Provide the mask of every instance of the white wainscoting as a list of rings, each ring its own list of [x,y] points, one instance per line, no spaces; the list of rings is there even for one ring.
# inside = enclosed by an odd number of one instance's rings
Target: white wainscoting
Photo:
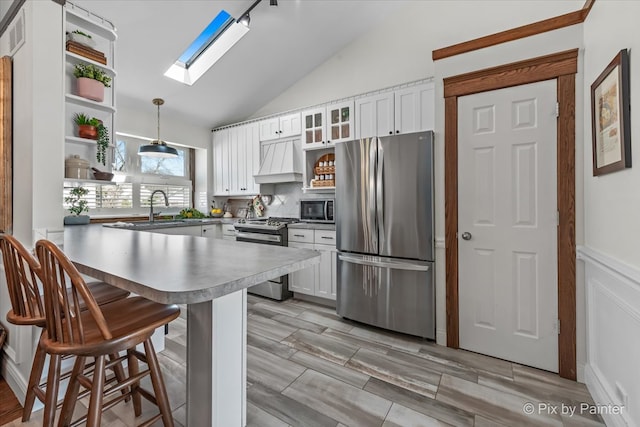
[[[578,259],[585,261],[585,275],[587,314],[587,364],[585,370],[585,382],[597,405],[608,405],[625,406],[619,415],[602,413],[607,426],[640,426],[640,270],[630,266],[588,247],[578,247]]]

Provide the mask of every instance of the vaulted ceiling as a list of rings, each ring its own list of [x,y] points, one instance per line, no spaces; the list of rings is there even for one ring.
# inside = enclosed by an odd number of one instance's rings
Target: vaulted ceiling
[[[348,44],[409,2],[401,0],[278,0],[278,6],[270,6],[269,0],[264,0],[251,11],[251,31],[242,39],[198,81],[191,87],[166,78],[163,74],[222,8],[237,18],[252,5],[254,0],[76,0],[75,3],[116,24],[118,37],[116,51],[117,86],[118,105],[153,111],[152,98],[161,97],[165,99],[164,114],[172,114],[193,123],[211,128],[245,119]]]

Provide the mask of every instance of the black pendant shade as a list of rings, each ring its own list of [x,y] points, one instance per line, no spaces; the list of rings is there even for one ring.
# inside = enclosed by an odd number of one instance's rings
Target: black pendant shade
[[[157,111],[158,123],[157,127],[158,135],[157,139],[148,144],[140,146],[138,151],[138,155],[150,157],[169,158],[178,157],[178,152],[175,148],[167,146],[165,142],[160,139],[160,106],[164,104],[164,99],[156,98],[152,100],[153,104],[157,106],[158,112]]]

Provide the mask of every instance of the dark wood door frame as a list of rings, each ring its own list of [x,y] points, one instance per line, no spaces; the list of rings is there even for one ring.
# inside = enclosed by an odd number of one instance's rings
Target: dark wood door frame
[[[559,213],[558,240],[558,312],[561,325],[558,344],[559,356],[559,375],[565,378],[576,380],[576,304],[575,193],[575,75],[577,71],[578,48],[554,54],[455,76],[444,79],[445,117],[445,214],[447,347],[459,348],[458,242],[457,237],[458,223],[458,97],[498,89],[553,79],[557,79],[557,98],[560,107],[557,128],[557,204]]]

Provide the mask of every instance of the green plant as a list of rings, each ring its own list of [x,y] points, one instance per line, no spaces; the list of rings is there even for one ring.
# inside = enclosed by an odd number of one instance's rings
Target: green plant
[[[93,122],[93,120],[83,113],[76,113],[74,117],[74,120],[77,125],[85,125],[96,126]]]
[[[83,63],[75,64],[74,75],[77,78],[84,77],[96,80],[101,82],[106,87],[110,87],[110,83],[111,79],[102,69],[91,64]]]
[[[68,210],[71,214],[76,216],[80,215],[84,212],[88,212],[88,202],[82,198],[89,193],[89,190],[83,187],[75,187],[70,190],[69,195],[64,198],[65,203],[69,204]]]
[[[91,39],[92,37],[92,36],[79,30],[75,30],[71,32],[74,34],[76,34],[80,35],[85,36]]]
[[[109,148],[110,141],[108,128],[101,123],[103,122],[99,122],[96,126],[98,134],[98,137],[96,141],[97,145],[97,149],[96,158],[99,163],[106,166],[106,153],[108,146]]]

